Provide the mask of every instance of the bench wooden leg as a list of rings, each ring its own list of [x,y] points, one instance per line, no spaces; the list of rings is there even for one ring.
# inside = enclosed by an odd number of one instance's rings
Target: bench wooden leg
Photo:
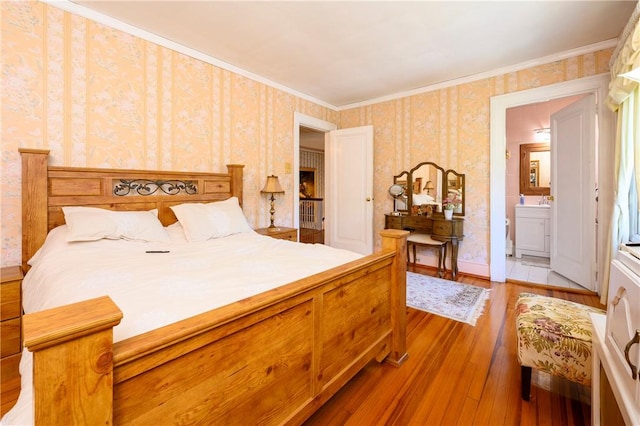
[[[532,374],[532,367],[521,366],[521,396],[523,400],[528,401],[530,400],[531,376]]]

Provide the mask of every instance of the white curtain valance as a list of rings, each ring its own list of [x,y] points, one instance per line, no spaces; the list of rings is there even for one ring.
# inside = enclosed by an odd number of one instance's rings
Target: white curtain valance
[[[640,67],[640,1],[633,12],[630,19],[621,35],[621,42],[616,49],[610,63],[611,81],[609,87],[609,95],[607,101],[608,105],[613,111],[617,110],[619,106],[640,83],[623,77],[619,75]]]

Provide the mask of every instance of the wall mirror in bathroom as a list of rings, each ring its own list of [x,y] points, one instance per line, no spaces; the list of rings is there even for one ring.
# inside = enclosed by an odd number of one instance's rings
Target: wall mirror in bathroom
[[[524,195],[550,195],[550,145],[547,143],[529,143],[520,145],[520,171],[519,175],[520,193]]]

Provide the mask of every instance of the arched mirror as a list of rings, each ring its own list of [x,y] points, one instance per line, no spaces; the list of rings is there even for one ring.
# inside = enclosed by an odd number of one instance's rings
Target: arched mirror
[[[408,172],[412,183],[411,187],[410,208],[412,214],[427,215],[437,212],[441,212],[442,208],[443,195],[444,169],[433,162],[422,162]]]
[[[422,162],[410,170],[394,176],[394,184],[389,189],[389,193],[394,199],[394,214],[424,215],[429,216],[435,213],[441,215],[447,203],[452,206],[454,215],[463,216],[465,212],[465,175],[452,170],[445,171],[442,167],[432,162]],[[400,195],[400,186],[405,191]]]
[[[529,143],[520,145],[520,193],[524,195],[550,195],[550,145],[547,143]]]
[[[465,196],[464,192],[465,184],[465,175],[452,170],[447,170],[445,174],[445,183],[446,187],[445,192],[444,191],[447,202],[453,206],[453,215],[460,215],[464,216],[465,212],[464,205],[465,207]]]

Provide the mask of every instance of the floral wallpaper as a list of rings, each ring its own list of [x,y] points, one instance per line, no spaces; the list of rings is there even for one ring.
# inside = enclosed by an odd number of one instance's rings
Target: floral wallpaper
[[[608,63],[613,49],[608,49],[515,72],[373,105],[341,111],[339,126],[345,128],[373,124],[375,145],[374,159],[375,165],[374,199],[385,201],[376,203],[374,216],[376,228],[384,227],[384,214],[392,210],[392,202],[387,193],[393,176],[423,161],[432,161],[447,169],[452,169],[465,174],[466,193],[464,239],[460,246],[458,259],[460,270],[489,277],[490,246],[489,209],[490,180],[489,175],[490,163],[490,97],[608,72]]]
[[[267,226],[269,222],[266,198],[259,193],[268,174],[277,174],[286,193],[276,201],[279,221],[292,224],[292,174],[285,174],[285,159],[293,157],[293,115],[297,112],[331,122],[338,122],[337,112],[187,56],[42,3],[30,1],[0,1],[1,27],[1,122],[0,126],[2,158],[0,175],[2,183],[1,241],[3,266],[21,263],[21,170],[18,147],[51,149],[50,164],[71,166],[208,171],[226,171],[226,164],[235,163],[245,164],[244,211],[253,227]]]
[[[529,69],[394,100],[337,112],[328,108],[51,6],[32,1],[0,1],[1,133],[1,262],[3,266],[21,263],[21,203],[19,147],[51,149],[51,165],[209,171],[226,171],[226,163],[245,163],[245,212],[252,226],[266,226],[269,220],[266,201],[259,193],[267,174],[278,174],[286,194],[275,202],[281,224],[292,223],[292,174],[286,172],[286,159],[293,159],[293,112],[336,123],[342,128],[373,124],[375,135],[375,229],[384,227],[384,214],[393,208],[386,191],[393,175],[427,159],[467,174],[465,233],[459,256],[461,270],[489,271],[489,103],[492,96],[607,72],[611,49],[534,67]]]

